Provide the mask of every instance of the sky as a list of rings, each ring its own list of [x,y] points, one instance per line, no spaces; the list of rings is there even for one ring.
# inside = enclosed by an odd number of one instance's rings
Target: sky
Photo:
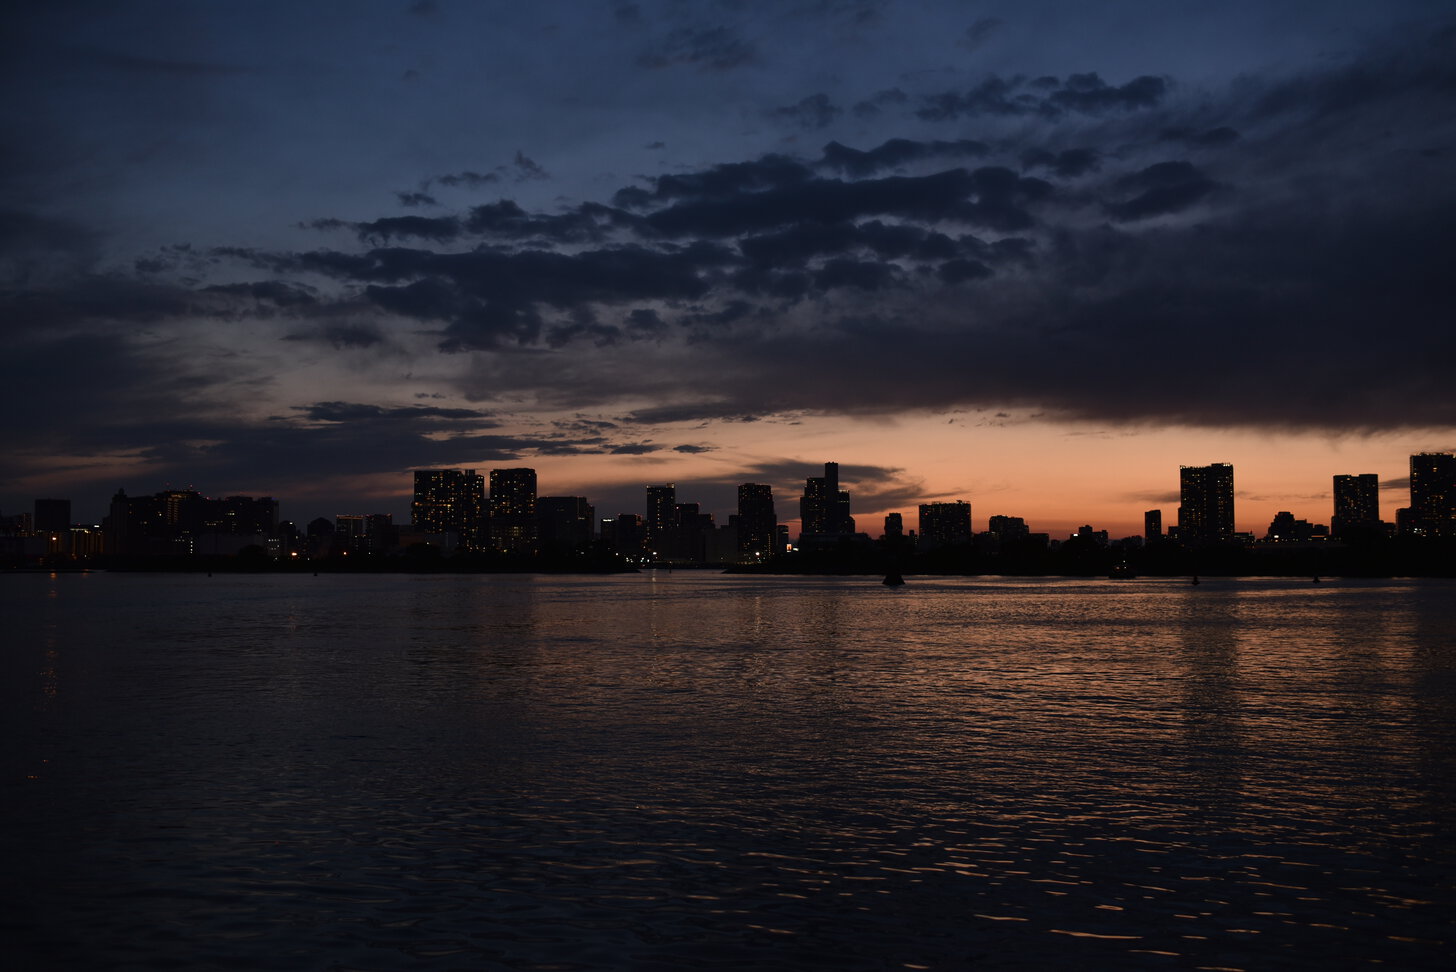
[[[406,521],[413,468],[534,466],[542,495],[587,495],[601,517],[644,510],[644,486],[667,482],[725,522],[739,482],[772,483],[781,520],[795,520],[803,479],[837,460],[861,529],[878,536],[884,513],[942,500],[969,500],[978,531],[992,514],[1019,516],[1054,537],[1085,523],[1119,536],[1140,533],[1147,508],[1175,523],[1179,465],[1234,464],[1238,528],[1262,535],[1277,510],[1328,523],[1332,474],[1378,473],[1385,519],[1408,502],[1408,456],[1456,449],[1456,272],[1456,10],[1439,2],[898,2],[871,0],[468,3],[461,0],[224,4],[56,2],[11,7],[0,73],[0,397],[7,421],[0,461],[0,515],[29,511],[35,497],[71,498],[78,521],[99,521],[110,495],[191,486],[208,495],[274,495],[295,522],[343,512],[389,512]]]

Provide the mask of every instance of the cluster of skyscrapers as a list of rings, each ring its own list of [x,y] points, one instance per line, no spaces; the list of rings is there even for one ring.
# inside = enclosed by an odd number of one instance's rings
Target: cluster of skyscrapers
[[[1348,540],[1373,537],[1389,532],[1416,537],[1456,537],[1456,457],[1448,453],[1424,453],[1410,456],[1410,506],[1398,509],[1394,525],[1381,521],[1378,477],[1375,473],[1333,475],[1333,509],[1328,527],[1298,520],[1288,510],[1277,513],[1263,539],[1270,541],[1301,541],[1329,538]],[[1234,470],[1229,463],[1216,463],[1205,466],[1180,467],[1180,500],[1176,528],[1167,535],[1188,546],[1227,543],[1254,538],[1236,533],[1234,514]],[[1161,510],[1150,510],[1144,516],[1144,538],[1149,541],[1163,537]]]
[[[747,483],[738,488],[738,511],[723,528],[716,525],[712,514],[702,511],[698,503],[678,503],[675,483],[647,486],[645,514],[625,513],[596,525],[594,508],[584,496],[537,497],[536,472],[531,468],[493,469],[487,478],[470,469],[416,470],[410,520],[416,533],[440,537],[446,546],[501,555],[559,554],[582,550],[597,542],[635,562],[753,562],[768,559],[778,547],[780,534],[770,485]]]
[[[191,489],[170,489],[144,497],[117,491],[100,526],[75,525],[67,499],[36,499],[34,514],[0,518],[0,555],[8,559],[230,555],[252,546],[273,559],[381,554],[422,544],[442,550],[521,558],[569,555],[589,550],[612,553],[632,563],[761,563],[792,549],[788,527],[779,521],[770,484],[739,484],[736,510],[723,525],[695,502],[679,502],[675,483],[646,486],[644,513],[625,513],[598,521],[592,504],[582,496],[540,496],[534,468],[496,468],[484,476],[471,469],[426,469],[414,471],[410,525],[396,525],[389,514],[339,514],[332,522],[320,517],[301,531],[280,519],[277,499],[240,496],[210,499]],[[1118,545],[1174,542],[1186,548],[1273,542],[1371,539],[1382,536],[1456,538],[1456,455],[1424,452],[1410,457],[1410,505],[1397,510],[1394,524],[1380,519],[1380,481],[1374,473],[1334,475],[1331,524],[1314,524],[1281,510],[1262,537],[1236,531],[1234,468],[1228,463],[1180,467],[1177,521],[1165,531],[1161,509],[1145,512],[1143,536],[1118,541]],[[901,513],[886,514],[880,543],[899,552],[968,547],[991,551],[1029,544],[1054,547],[1060,542],[1031,532],[1022,517],[990,516],[985,532],[975,533],[968,500],[919,504],[919,532],[905,530]],[[806,478],[798,504],[798,551],[814,552],[873,542],[868,534],[857,530],[849,491],[841,487],[838,463],[826,462],[821,475]],[[1109,545],[1107,534],[1085,525],[1067,541]]]

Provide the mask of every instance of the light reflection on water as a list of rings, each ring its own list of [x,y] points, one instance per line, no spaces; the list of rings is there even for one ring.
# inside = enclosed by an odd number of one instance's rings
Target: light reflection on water
[[[0,920],[20,957],[51,967],[425,968],[932,967],[1268,968],[1274,966],[1448,968],[1456,954],[1453,824],[1456,757],[1456,602],[1450,582],[1134,581],[923,579],[889,590],[868,579],[762,578],[679,572],[609,578],[28,575],[0,578],[8,636],[0,669],[7,735],[3,830],[15,849]]]

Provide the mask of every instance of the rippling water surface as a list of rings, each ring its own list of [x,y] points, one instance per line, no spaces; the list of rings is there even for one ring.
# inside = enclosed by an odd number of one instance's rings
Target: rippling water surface
[[[1097,581],[917,578],[895,590],[866,579],[746,577],[680,571],[615,577],[18,575],[0,578],[0,700],[4,706],[2,950],[28,968],[455,969],[900,968],[1451,969],[1456,948],[1456,585],[1438,581]]]

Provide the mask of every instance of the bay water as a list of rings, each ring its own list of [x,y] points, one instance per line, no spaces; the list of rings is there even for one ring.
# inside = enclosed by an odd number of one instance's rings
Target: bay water
[[[888,589],[875,578],[773,577],[661,571],[616,576],[11,574],[0,578],[0,702],[3,706],[0,945],[7,966],[35,969],[1232,969],[1448,969],[1456,965],[1456,583],[1436,580],[1102,579],[922,578]]]

